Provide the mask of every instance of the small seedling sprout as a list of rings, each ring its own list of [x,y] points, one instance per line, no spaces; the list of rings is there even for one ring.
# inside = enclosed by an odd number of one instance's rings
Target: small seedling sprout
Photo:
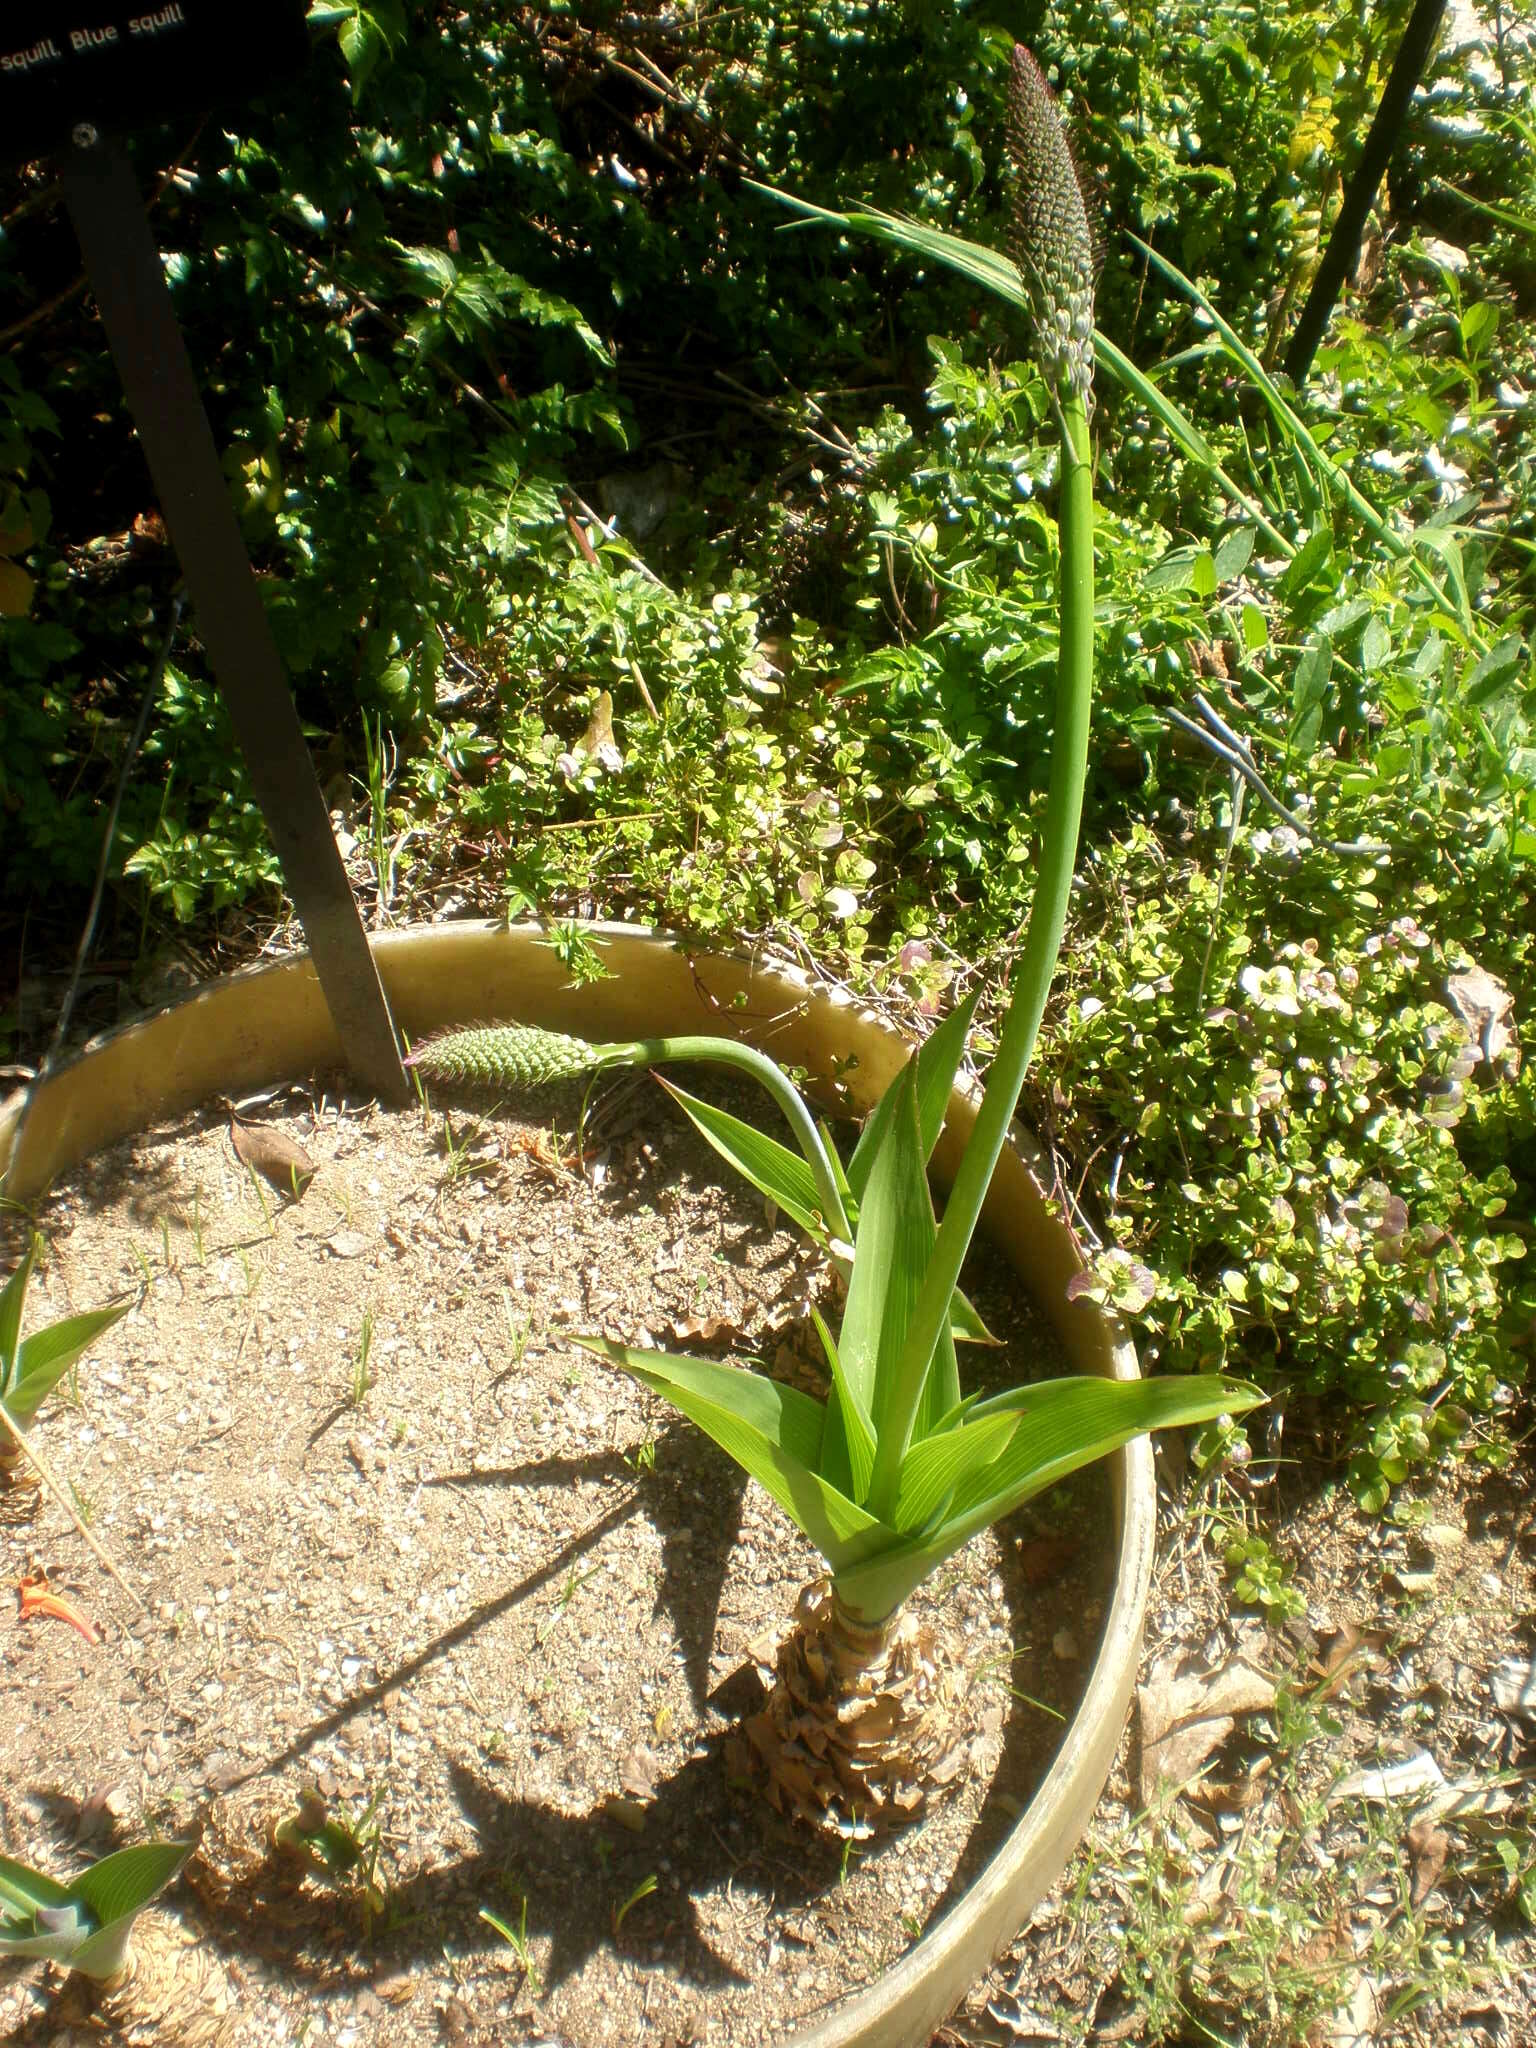
[[[515,1929],[501,1916],[483,1907],[479,1909],[479,1917],[493,1928],[511,1948],[522,1970],[528,1990],[535,1999],[542,1995],[542,1979],[527,1940],[527,1898],[525,1894],[520,1896],[518,1925]]]
[[[632,1909],[656,1891],[658,1882],[657,1874],[653,1872],[642,1879],[621,1905],[616,1907],[613,1917],[613,1933],[616,1939],[621,1931],[625,1919]]]

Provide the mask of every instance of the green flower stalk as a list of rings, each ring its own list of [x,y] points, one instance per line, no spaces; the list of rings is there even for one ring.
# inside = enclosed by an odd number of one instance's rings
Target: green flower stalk
[[[1013,219],[1015,252],[1035,316],[1035,354],[1056,402],[1062,459],[1058,521],[1060,614],[1054,733],[1042,851],[1023,950],[998,1047],[973,1133],[962,1158],[912,1316],[897,1373],[896,1407],[876,1462],[872,1500],[889,1507],[916,1419],[933,1350],[1023,1088],[1059,956],[1075,866],[1086,773],[1092,702],[1094,591],[1092,457],[1088,429],[1093,377],[1094,259],[1085,203],[1056,103],[1031,52],[1015,45],[1010,86],[1008,146],[1018,180]]]

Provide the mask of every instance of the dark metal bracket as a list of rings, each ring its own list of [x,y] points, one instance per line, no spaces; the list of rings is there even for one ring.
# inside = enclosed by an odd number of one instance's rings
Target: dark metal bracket
[[[104,327],[196,616],[197,627],[242,751],[350,1069],[384,1102],[399,1104],[411,1098],[393,1022],[302,731],[284,666],[262,603],[135,177],[119,147],[82,123],[61,169],[63,191]]]

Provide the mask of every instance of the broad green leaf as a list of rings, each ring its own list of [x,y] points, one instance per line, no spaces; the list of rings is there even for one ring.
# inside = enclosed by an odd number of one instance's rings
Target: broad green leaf
[[[954,1009],[919,1047],[916,1055],[918,1115],[925,1160],[930,1159],[943,1127],[968,1034],[981,993],[980,988]],[[866,1122],[848,1166],[848,1179],[856,1200],[862,1199],[881,1134],[896,1100],[894,1088],[888,1088]]]
[[[1465,631],[1471,627],[1471,611],[1462,550],[1454,534],[1443,528],[1425,526],[1416,529],[1413,535],[1413,544],[1416,548],[1427,547],[1439,555],[1446,567],[1453,595],[1456,618]]]
[[[846,1378],[837,1344],[819,1311],[811,1304],[810,1314],[826,1354],[840,1403],[840,1415],[853,1499],[860,1504],[866,1499],[874,1461],[875,1437],[871,1416]],[[827,1446],[824,1440],[821,1458],[822,1476],[837,1483],[835,1472],[829,1468]]]
[[[935,1228],[918,1123],[915,1058],[909,1060],[888,1091],[895,1099],[869,1172],[857,1226],[853,1264],[839,1342],[842,1365],[850,1386],[871,1417],[877,1438],[883,1425],[883,1402],[901,1350],[921,1277],[934,1244]]]
[[[1254,529],[1248,526],[1239,526],[1230,529],[1224,534],[1215,552],[1214,563],[1219,584],[1225,585],[1234,581],[1246,569],[1254,551],[1256,537]]]
[[[70,1893],[67,1887],[50,1877],[8,1857],[0,1856],[0,1913],[7,1909],[26,1916],[32,1915],[39,1906],[59,1906],[69,1903]]]
[[[140,1844],[111,1854],[95,1863],[68,1887],[70,1897],[86,1905],[105,1929],[118,1918],[136,1913],[177,1876],[196,1846],[190,1839]]]
[[[14,1373],[4,1396],[6,1409],[24,1428],[62,1376],[99,1335],[121,1319],[133,1305],[131,1301],[108,1308],[80,1313],[33,1333],[21,1344]]]
[[[1122,1382],[1088,1376],[1046,1382],[966,1406],[971,1424],[1008,1412],[1019,1416],[1019,1428],[1000,1456],[982,1472],[958,1487],[944,1522],[930,1538],[908,1540],[836,1574],[838,1592],[855,1614],[874,1620],[894,1612],[918,1585],[975,1535],[1057,1481],[1145,1432],[1206,1421],[1255,1406],[1264,1398],[1250,1385],[1214,1376]]]
[[[696,1423],[774,1498],[836,1571],[857,1562],[889,1534],[865,1510],[823,1479],[818,1469],[826,1410],[813,1398],[749,1370],[710,1361],[624,1346],[605,1338],[582,1335],[573,1340],[630,1373]]]
[[[952,1322],[951,1327],[941,1331],[914,1418],[912,1440],[916,1442],[931,1433],[939,1419],[960,1400],[960,1385]],[[956,1289],[955,1301],[960,1298]]]
[[[924,1529],[947,1499],[951,1500],[959,1487],[993,1464],[1020,1425],[1017,1416],[999,1414],[928,1436],[909,1450],[901,1468],[898,1492],[892,1519],[896,1528],[905,1535]]]
[[[0,1294],[0,1394],[8,1387],[15,1359],[24,1304],[29,1280],[36,1261],[40,1239],[34,1232],[20,1263],[8,1278]]]
[[[84,1903],[101,1923],[98,1930],[68,1958],[75,1971],[100,1979],[115,1975],[125,1964],[134,1919],[149,1901],[176,1877],[196,1846],[188,1840],[138,1845],[103,1858],[70,1887],[72,1896]]]
[[[821,1217],[815,1179],[803,1157],[744,1121],[688,1093],[659,1074],[655,1078],[670,1093],[713,1149],[801,1228],[818,1241],[826,1242],[827,1222]]]

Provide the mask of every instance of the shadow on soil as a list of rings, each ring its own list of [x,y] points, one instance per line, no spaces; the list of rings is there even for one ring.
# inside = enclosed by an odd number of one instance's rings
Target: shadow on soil
[[[300,1883],[287,1859],[267,1853],[255,1829],[225,1857],[196,1858],[185,1879],[220,1950],[276,1960],[298,1980],[338,1990],[445,1953],[490,1955],[505,1945],[479,1914],[483,1906],[516,1924],[525,1898],[529,1943],[550,1943],[543,1981],[552,1990],[611,1944],[632,1964],[708,1993],[747,1981],[710,1941],[695,1900],[729,1898],[750,1925],[818,1904],[829,1921],[838,1917],[840,1849],[787,1827],[736,1770],[729,1729],[711,1734],[644,1806],[640,1832],[626,1828],[606,1801],[576,1816],[504,1793],[468,1759],[447,1762],[449,1785],[475,1846],[418,1872],[392,1891],[384,1919],[362,1940],[358,1898]],[[735,1518],[701,1514],[700,1478],[689,1457],[667,1475],[660,1451],[657,1468],[532,1574],[461,1621],[385,1680],[321,1719],[239,1782],[270,1781],[354,1716],[366,1712],[487,1622],[568,1573],[574,1561],[638,1511],[680,1528],[710,1520],[711,1541],[677,1546],[676,1606],[703,1624],[687,1637],[690,1674],[707,1674],[713,1615]],[[1002,1757],[949,1888],[933,1903],[929,1924],[955,1902],[998,1848],[1047,1769],[1065,1723],[1039,1708],[1034,1692],[1068,1712],[1085,1670],[1053,1669],[1048,1653],[1031,1671],[1004,1724]],[[569,1473],[543,1464],[457,1478],[454,1484],[554,1483],[626,1469],[616,1454],[570,1461]],[[1005,1544],[999,1574],[1016,1641],[1043,1596],[1025,1580],[1017,1544]],[[1086,1564],[1067,1576],[1065,1598],[1076,1615],[1104,1590],[1102,1576]],[[903,1857],[903,1837],[860,1852],[866,1865]],[[1102,1530],[1102,1494],[1084,1512]],[[648,1878],[656,1888],[623,1910]]]

